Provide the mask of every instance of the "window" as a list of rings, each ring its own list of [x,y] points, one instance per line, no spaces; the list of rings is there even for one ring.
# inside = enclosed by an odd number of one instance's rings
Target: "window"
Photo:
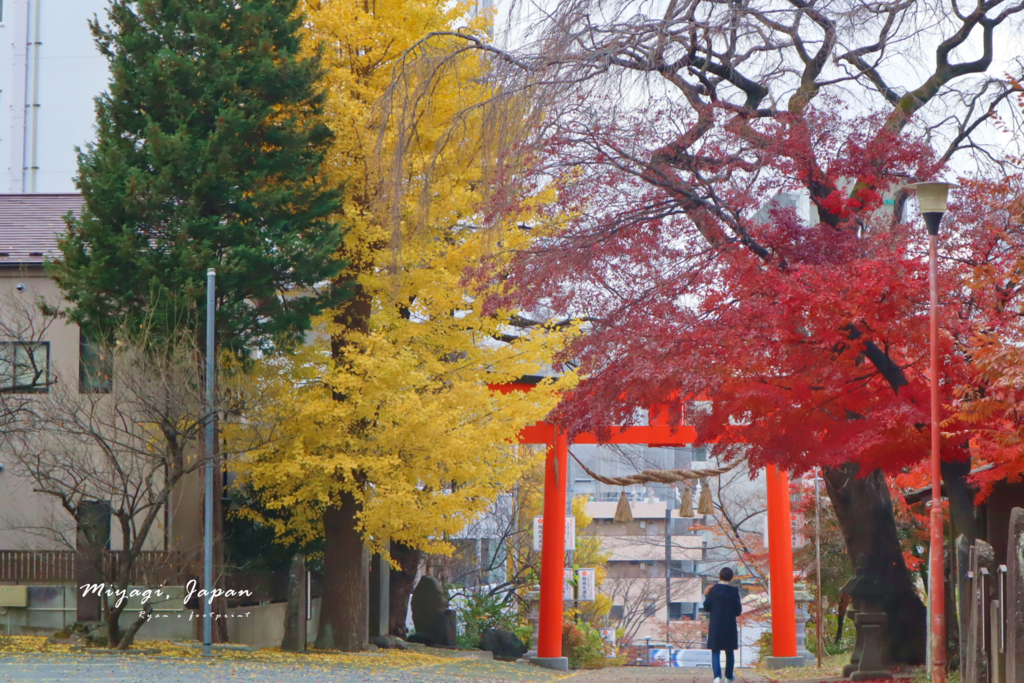
[[[621,620],[624,615],[624,605],[613,605],[609,613],[610,618],[614,620]]]
[[[670,567],[672,577],[677,578],[682,577],[687,575],[691,575],[695,573],[694,561],[690,560],[672,560]]]
[[[697,604],[693,602],[673,602],[669,604],[669,620],[693,619]]]
[[[49,364],[49,342],[0,342],[0,390],[16,393],[25,393],[46,392],[50,381]]]
[[[692,462],[707,462],[707,451],[706,447],[701,446],[693,448],[692,453]]]
[[[646,602],[644,608],[644,617],[652,617],[656,615],[657,608],[655,602]]]
[[[79,393],[110,393],[112,389],[113,360],[111,354],[106,348],[89,341],[80,330],[79,387]]]

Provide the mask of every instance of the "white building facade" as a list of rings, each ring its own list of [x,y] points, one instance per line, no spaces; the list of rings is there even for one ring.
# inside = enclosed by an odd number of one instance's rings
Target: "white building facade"
[[[0,192],[19,193],[66,193],[75,191],[74,178],[77,171],[76,146],[81,147],[94,138],[94,98],[106,89],[109,78],[107,64],[95,45],[88,21],[95,16],[105,22],[107,0],[0,0],[0,103]]]

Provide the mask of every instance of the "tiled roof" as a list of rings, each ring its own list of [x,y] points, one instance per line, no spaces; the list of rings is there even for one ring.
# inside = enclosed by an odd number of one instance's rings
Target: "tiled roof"
[[[76,193],[56,194],[0,194],[0,266],[7,264],[31,264],[42,263],[45,258],[53,258],[58,254],[57,237],[65,228],[64,216],[70,211],[77,216],[81,211],[82,197]]]

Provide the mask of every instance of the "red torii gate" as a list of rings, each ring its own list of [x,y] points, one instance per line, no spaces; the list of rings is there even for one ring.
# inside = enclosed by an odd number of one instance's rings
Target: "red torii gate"
[[[524,444],[543,444],[547,446],[545,470],[540,595],[539,635],[534,663],[551,669],[568,670],[568,661],[562,654],[563,586],[564,581],[568,443],[566,432],[553,423],[539,422],[523,429],[518,436],[518,442]],[[797,654],[791,525],[788,473],[770,465],[767,473],[770,574],[784,579],[770,582],[772,613],[773,656],[795,658]],[[574,444],[629,444],[653,447],[680,447],[697,442],[696,429],[683,423],[682,410],[672,410],[669,406],[659,405],[649,409],[647,426],[610,427],[604,441],[591,432],[575,435]],[[488,386],[501,393],[531,390],[543,377],[530,375],[512,383]]]

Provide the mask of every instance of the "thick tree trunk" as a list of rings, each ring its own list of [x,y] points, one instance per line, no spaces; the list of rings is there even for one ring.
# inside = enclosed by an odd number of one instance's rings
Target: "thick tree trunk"
[[[357,516],[361,510],[361,504],[349,493],[342,490],[324,511],[323,520],[325,543],[321,595],[321,608],[315,648],[320,649],[333,649],[351,652],[361,651],[369,639],[369,553],[357,525]],[[368,332],[372,307],[371,298],[355,277],[340,280],[336,285],[351,291],[352,295],[334,318],[334,322],[345,330],[364,333]],[[342,334],[331,339],[332,356],[338,363],[344,363],[348,342]],[[342,402],[348,400],[344,394],[336,390],[333,394],[334,400]]]
[[[415,585],[416,575],[423,556],[422,551],[400,543],[393,542],[391,548],[392,557],[398,563],[400,568],[396,571],[393,567],[390,574],[390,597],[389,634],[403,638],[407,636],[406,620],[409,601]]]
[[[954,540],[963,535],[971,545],[976,539],[984,537],[985,522],[980,511],[974,504],[975,493],[969,485],[968,479],[972,466],[972,462],[969,456],[965,461],[943,461],[940,466],[948,504],[951,532],[950,537]],[[946,553],[946,589],[947,661],[951,670],[960,670],[960,627],[958,611],[955,607],[959,604],[955,590],[957,584],[955,542],[950,544],[951,551]]]
[[[117,600],[108,598],[104,596],[105,609],[104,618],[107,624],[107,630],[108,648],[117,648],[120,644],[122,633],[120,629],[119,622],[120,617],[124,609],[124,601],[121,606],[116,606]]]
[[[848,463],[838,468],[826,468],[824,474],[827,489],[852,563],[856,566],[856,559],[862,555],[866,558],[868,572],[879,577],[892,592],[885,602],[885,610],[888,616],[888,649],[893,663],[919,664],[925,661],[926,608],[917,595],[903,557],[897,534],[892,504],[886,480],[881,471],[876,470],[861,479],[857,477],[860,465]]]
[[[968,480],[972,465],[971,458],[964,461],[941,461],[941,473],[949,504],[950,520],[952,527],[952,538],[956,539],[959,535],[964,535],[970,543],[984,536],[984,521],[974,503],[975,491],[971,490]]]
[[[951,550],[945,553],[945,579],[946,633],[947,638],[946,653],[947,668],[951,671],[960,670],[960,627],[958,616],[956,594],[956,558],[955,545],[951,545]]]
[[[143,625],[150,619],[153,612],[153,608],[151,603],[147,602],[143,606],[142,612],[124,633],[116,649],[124,651],[128,650],[133,643],[136,635]]]
[[[357,526],[356,516],[360,506],[351,494],[342,492],[337,501],[326,509],[323,516],[325,541],[320,617],[315,647],[319,649],[332,649],[350,652],[361,651],[368,640],[369,555]]]

